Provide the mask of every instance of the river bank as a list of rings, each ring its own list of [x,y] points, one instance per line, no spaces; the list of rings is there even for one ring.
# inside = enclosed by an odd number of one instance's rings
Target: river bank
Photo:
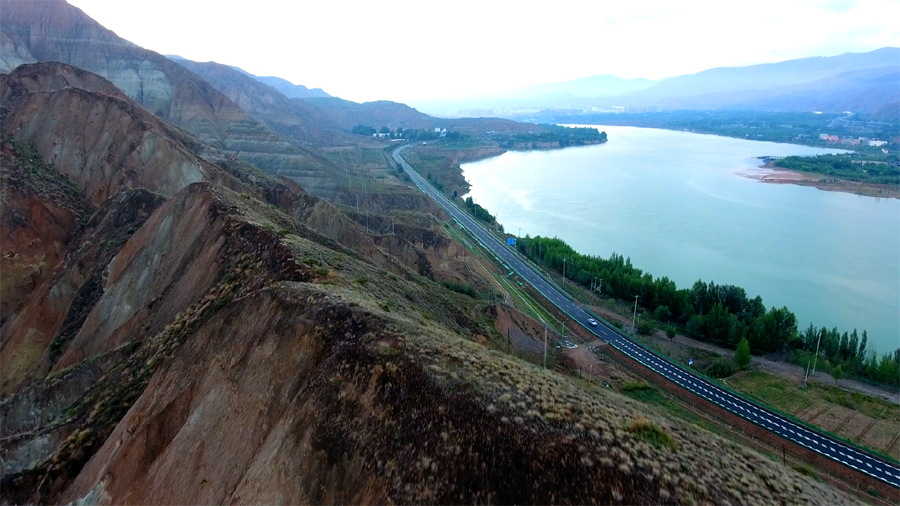
[[[775,166],[773,161],[768,161],[757,169],[735,173],[741,176],[765,183],[776,184],[788,184],[814,187],[821,190],[847,193],[871,197],[900,199],[900,188],[891,185],[864,183],[834,178],[828,178],[818,174],[796,171]]]

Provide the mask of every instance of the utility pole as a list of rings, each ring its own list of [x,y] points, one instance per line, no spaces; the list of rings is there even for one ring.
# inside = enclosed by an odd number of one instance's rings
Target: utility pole
[[[544,362],[543,364],[545,370],[547,366],[548,334],[548,329],[546,324],[545,323],[544,342]]]
[[[564,258],[564,262],[563,277],[563,283],[565,283],[566,275],[566,266],[567,260],[568,259]]]
[[[814,377],[816,368],[818,355],[820,347],[821,336],[821,332],[817,340],[817,346],[813,364],[813,369],[812,373]]]
[[[394,230],[394,218],[392,215],[391,220],[391,235],[395,235]]]
[[[636,329],[635,324],[636,312],[638,301],[639,296],[637,294],[635,297],[635,306],[633,315],[632,328],[632,332],[634,333]]]

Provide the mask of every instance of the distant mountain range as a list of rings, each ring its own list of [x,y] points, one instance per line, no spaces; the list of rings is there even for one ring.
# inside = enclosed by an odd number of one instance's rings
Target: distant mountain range
[[[897,75],[900,71],[900,48],[888,47],[865,53],[848,53],[831,57],[815,57],[742,67],[724,67],[653,81],[645,79],[622,79],[609,75],[587,77],[565,82],[534,85],[491,96],[458,99],[417,101],[414,105],[427,112],[440,115],[482,115],[490,110],[500,109],[500,114],[513,115],[515,111],[554,108],[608,109],[614,107],[637,109],[726,109],[794,111],[820,110],[830,112],[854,111],[871,112],[900,99],[900,88]]]
[[[594,76],[579,78],[570,81],[539,84],[518,88],[494,96],[510,99],[516,99],[555,94],[567,94],[578,97],[616,96],[648,88],[657,82],[646,78],[626,79],[620,78],[610,74]]]
[[[569,81],[537,84],[500,92],[455,99],[420,100],[412,102],[415,107],[428,111],[445,111],[448,107],[473,109],[486,108],[518,108],[522,109],[550,107],[565,107],[581,103],[594,97],[612,97],[652,87],[656,82],[645,78],[629,79],[620,78],[609,74],[574,79]]]

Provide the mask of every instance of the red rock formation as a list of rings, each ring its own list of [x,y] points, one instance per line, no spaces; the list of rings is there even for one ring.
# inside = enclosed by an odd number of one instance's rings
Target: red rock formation
[[[0,216],[0,291],[0,326],[8,319],[25,297],[50,275],[71,241],[76,237],[91,211],[90,205],[76,188],[44,163],[28,148],[3,139],[0,143],[0,201],[2,205]]]

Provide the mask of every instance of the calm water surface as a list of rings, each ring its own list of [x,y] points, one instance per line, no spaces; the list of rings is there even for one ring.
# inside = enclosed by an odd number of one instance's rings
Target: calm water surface
[[[750,296],[761,295],[767,306],[786,305],[797,314],[801,329],[813,321],[817,326],[868,329],[869,342],[882,352],[900,347],[900,200],[865,197],[791,185],[764,184],[738,174],[758,170],[757,156],[810,155],[834,150],[653,129],[601,126],[609,135],[608,144],[538,152],[513,152],[462,166],[463,174],[472,186],[470,196],[497,216],[508,232],[560,237],[582,253],[607,256],[614,252],[630,257],[634,265],[656,276],[667,276],[683,288],[699,279],[743,286]]]

